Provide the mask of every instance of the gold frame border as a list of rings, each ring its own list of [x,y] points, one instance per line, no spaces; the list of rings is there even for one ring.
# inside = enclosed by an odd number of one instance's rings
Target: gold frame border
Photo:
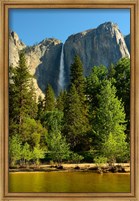
[[[137,124],[139,108],[138,110],[139,103],[139,99],[138,86],[139,78],[138,80],[139,71],[137,67],[139,63],[139,60],[136,53],[139,53],[139,48],[137,44],[138,38],[137,34],[138,33],[138,3],[135,1],[118,1],[116,2],[107,0],[106,2],[102,1],[79,1],[75,0],[74,3],[72,0],[66,2],[57,0],[35,1],[23,1],[15,0],[17,1],[7,0],[2,0],[0,4],[2,21],[0,25],[2,30],[0,38],[0,42],[1,46],[0,50],[2,54],[0,59],[2,68],[0,68],[0,87],[1,91],[0,96],[0,107],[2,115],[1,122],[0,120],[1,125],[0,125],[2,136],[1,134],[0,152],[1,150],[0,160],[1,168],[0,172],[1,178],[1,185],[0,190],[1,200],[14,200],[27,199],[31,200],[36,198],[40,200],[82,200],[101,200],[120,200],[137,201],[139,196],[137,189],[139,187],[138,166],[139,161],[138,156],[138,152],[139,140],[137,135],[138,133],[138,128]],[[8,9],[12,8],[74,8],[129,8],[131,11],[131,96],[131,103],[130,107],[131,111],[131,136],[132,134],[131,143],[131,193],[101,193],[101,195],[97,193],[39,193],[8,193],[8,148],[8,102],[8,77],[7,79],[8,71]]]

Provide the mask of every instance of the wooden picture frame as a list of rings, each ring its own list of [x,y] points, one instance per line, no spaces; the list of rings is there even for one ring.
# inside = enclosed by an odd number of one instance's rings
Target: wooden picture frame
[[[138,0],[124,0],[120,1],[118,0],[114,1],[110,0],[105,1],[81,0],[74,0],[76,1],[68,0],[67,1],[61,0],[39,0],[30,1],[20,0],[1,0],[0,5],[1,10],[0,45],[1,56],[0,61],[0,107],[1,111],[0,118],[0,126],[1,130],[0,135],[1,138],[0,143],[0,165],[1,163],[0,172],[0,200],[6,200],[4,201],[15,200],[76,200],[84,200],[89,201],[93,200],[98,201],[107,200],[126,201],[139,201],[139,135],[139,126],[138,122],[139,118],[139,92],[138,88],[139,84],[139,49],[138,45],[139,41],[139,21]],[[130,104],[131,113],[130,117],[131,121],[131,193],[9,193],[8,190],[8,9],[10,8],[123,8],[129,8],[131,13],[131,106]]]

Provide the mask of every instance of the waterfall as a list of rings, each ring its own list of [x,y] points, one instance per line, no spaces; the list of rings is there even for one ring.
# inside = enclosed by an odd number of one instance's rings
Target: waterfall
[[[64,73],[64,45],[62,45],[62,47],[60,59],[60,66],[59,70],[60,68],[59,75],[59,81],[58,79],[59,87],[59,92],[64,89],[65,82]]]

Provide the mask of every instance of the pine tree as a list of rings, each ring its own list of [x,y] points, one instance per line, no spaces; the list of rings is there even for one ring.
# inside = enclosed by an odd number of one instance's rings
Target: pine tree
[[[46,92],[44,102],[44,111],[53,111],[55,107],[55,97],[54,92],[50,84],[49,83],[46,89]]]
[[[57,96],[56,104],[56,108],[61,111],[64,111],[65,106],[66,102],[65,104],[66,101],[66,97],[67,93],[66,91],[61,91],[58,97]]]
[[[92,72],[91,73],[86,79],[86,93],[88,98],[89,106],[91,113],[91,115],[93,110],[94,112],[95,114],[95,111],[98,106],[98,99],[97,94],[101,93],[100,92],[101,85],[104,80],[107,80],[108,69],[105,66],[101,65],[99,66],[95,66],[92,68]]]
[[[29,92],[28,99],[26,100],[28,100],[27,104],[28,108],[28,113],[30,117],[36,119],[37,118],[38,108],[37,99],[34,85],[33,80],[34,79],[31,79],[29,88]],[[30,104],[31,101],[31,106]]]
[[[64,112],[64,118],[65,122],[64,127],[64,131],[63,131],[67,139],[67,140],[70,144],[72,150],[75,151],[79,151],[83,150],[88,149],[87,136],[88,130],[89,132],[90,127],[88,119],[88,106],[86,101],[85,88],[85,79],[83,73],[83,67],[80,59],[77,55],[76,57],[75,55],[74,62],[71,66],[70,83],[70,88],[67,97]]]
[[[83,112],[82,104],[80,100],[80,96],[78,94],[74,84],[72,84],[69,92],[67,96],[66,106],[64,112],[65,125],[64,126],[64,133],[68,142],[69,144],[70,142],[71,149],[74,151],[81,151],[84,147],[83,145],[81,148],[81,145],[84,140],[85,136],[89,129],[88,119],[86,117]]]
[[[9,135],[11,136],[16,133],[17,133],[18,127],[17,121],[18,109],[16,109],[17,105],[16,94],[16,87],[14,81],[15,70],[12,65],[11,67],[10,65],[9,70]]]
[[[61,132],[63,121],[63,112],[56,110],[52,111],[48,111],[44,113],[42,118],[43,120],[42,125],[48,130],[48,134],[51,135],[51,132],[55,132],[57,130]]]
[[[24,52],[20,52],[19,57],[19,63],[17,67],[13,69],[10,66],[9,73],[9,78],[10,76],[9,83],[9,120],[10,126],[9,124],[10,130],[10,135],[17,133],[21,135],[23,134],[22,125],[25,117],[28,116],[34,116],[36,113],[37,106],[34,98],[34,91],[33,87],[31,88],[30,89],[31,83],[31,75],[29,74],[29,70],[26,64],[26,60],[25,57]],[[31,108],[32,104],[34,106]]]
[[[38,103],[37,108],[38,106],[37,116],[37,120],[41,120],[42,118],[42,117],[44,110],[44,101],[40,95],[38,98]]]
[[[73,65],[72,63],[71,66],[70,81],[71,85],[74,84],[78,94],[79,94],[80,98],[84,100],[85,83],[85,79],[83,73],[83,66],[79,56],[75,56],[74,61]]]

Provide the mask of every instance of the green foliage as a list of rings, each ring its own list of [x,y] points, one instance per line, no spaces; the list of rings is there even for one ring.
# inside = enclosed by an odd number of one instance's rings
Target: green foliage
[[[82,100],[84,92],[84,88],[85,80],[83,74],[83,68],[82,63],[79,56],[75,56],[74,61],[74,62],[71,66],[70,81],[72,86],[72,84],[74,84],[78,94],[79,94],[79,95]]]
[[[53,111],[48,111],[43,114],[42,121],[43,126],[48,129],[49,134],[50,133],[57,130],[60,131],[62,126],[63,114],[63,112],[55,110]]]
[[[26,64],[25,56],[23,52],[21,52],[19,56],[19,63],[17,67],[13,69],[10,66],[9,70],[9,116],[9,120],[10,124],[9,128],[10,132],[10,135],[14,135],[14,133],[19,133],[19,135],[23,135],[22,125],[24,120],[26,116],[29,116],[33,118],[36,116],[37,107],[35,95],[33,85],[31,80],[32,80],[30,73],[29,75],[29,70]]]
[[[88,119],[88,108],[86,100],[85,89],[85,79],[83,73],[83,67],[80,59],[77,55],[76,57],[75,55],[74,62],[71,66],[70,84],[70,88],[67,95],[66,99],[66,103],[64,109],[64,127],[63,131],[70,146],[72,151],[80,151],[84,149],[89,149],[87,139],[88,141],[87,134],[90,129],[90,127]]]
[[[37,102],[36,94],[34,85],[33,80],[31,80],[29,88],[28,95],[27,103],[26,103],[28,107],[28,112],[29,110],[28,114],[30,117],[36,119],[38,111],[38,107]]]
[[[33,158],[35,161],[36,165],[39,165],[40,163],[40,159],[46,158],[45,157],[46,150],[42,148],[41,149],[39,144],[35,146],[33,150]]]
[[[98,156],[94,158],[94,161],[97,166],[100,167],[104,164],[107,163],[107,158],[103,156]]]
[[[44,102],[44,110],[46,111],[50,111],[54,110],[55,106],[55,97],[54,92],[50,84],[49,83],[46,89],[46,92]]]
[[[72,162],[77,163],[77,164],[81,162],[80,161],[84,159],[84,157],[76,153],[72,153],[71,159],[72,157],[71,161],[72,159]]]
[[[25,119],[23,123],[22,128],[24,132],[23,134],[24,134],[23,142],[28,142],[28,143],[31,147],[32,150],[33,148],[33,147],[40,143],[42,147],[43,146],[47,146],[44,143],[47,133],[47,130],[44,128],[43,127],[39,121],[35,121],[35,120],[28,117],[28,118]]]
[[[38,98],[38,105],[37,103],[38,107],[37,116],[37,120],[41,120],[44,110],[44,101],[40,95]]]
[[[117,94],[119,98],[122,98],[123,102],[126,103],[131,103],[129,102],[130,92],[130,59],[128,58],[123,58],[119,60],[115,66],[115,71],[114,78],[116,79],[116,83],[115,85],[117,89]]]
[[[21,140],[17,134],[9,138],[9,153],[10,161],[10,165],[13,166],[15,165],[17,161],[21,159],[21,144],[22,144]]]
[[[100,89],[103,81],[106,80],[107,80],[108,69],[105,66],[101,65],[99,66],[95,66],[92,68],[92,72],[91,73],[86,79],[86,91],[87,95],[90,108],[92,114],[92,109],[95,113],[95,111],[98,106],[98,99],[97,95],[100,93]]]
[[[52,156],[53,161],[58,162],[60,164],[61,164],[63,159],[68,159],[69,157],[70,152],[69,145],[66,141],[66,139],[62,136],[60,132],[54,131],[56,132],[52,132],[51,135],[48,140],[48,147],[50,152],[51,158]]]
[[[58,110],[63,112],[65,107],[66,102],[65,104],[66,100],[67,92],[65,91],[61,91],[58,97],[57,98],[56,107]]]
[[[110,133],[114,133],[113,134],[118,136],[125,131],[126,127],[125,122],[125,114],[123,105],[120,100],[116,97],[116,91],[115,87],[111,85],[111,82],[107,80],[108,81],[104,81],[103,85],[101,86],[101,90],[99,95],[98,96],[98,107],[94,116],[93,121],[93,136],[94,142],[96,146],[100,147],[103,142],[107,139]]]
[[[84,116],[84,112],[80,98],[77,92],[74,84],[72,84],[69,92],[67,96],[66,107],[64,112],[65,124],[64,133],[68,142],[70,143],[70,146],[73,151],[77,151],[80,149],[81,151],[81,142],[84,137],[85,139],[86,132],[88,131],[89,127],[88,120],[86,116],[85,114]]]
[[[105,141],[103,145],[103,154],[108,158],[108,162],[114,164],[112,163],[116,162],[117,157],[118,158],[124,160],[125,156],[126,158],[127,152],[127,148],[126,135],[123,133],[119,133],[119,136],[117,133],[116,135],[112,133],[110,133],[108,137]]]
[[[113,79],[116,72],[115,67],[112,63],[108,68],[108,77],[109,79]],[[115,79],[115,81],[116,81],[116,80]]]
[[[84,159],[84,161],[89,160],[89,163],[93,161],[100,166],[107,161],[111,163],[115,161],[125,161],[129,160],[130,154],[129,137],[130,119],[130,113],[129,109],[130,101],[130,60],[126,58],[121,59],[116,65],[112,65],[108,68],[102,65],[93,67],[90,75],[86,79],[83,74],[83,67],[80,58],[76,56],[72,65],[71,64],[70,85],[68,91],[61,92],[56,100],[52,87],[48,83],[44,100],[40,96],[38,99],[38,103],[36,103],[36,96],[32,78],[26,65],[25,54],[21,52],[18,66],[15,68],[9,66],[9,130],[10,134],[9,145],[9,149],[10,163],[13,165],[22,159],[25,164],[35,161],[36,165],[39,165],[40,159],[44,159],[47,147],[47,161],[52,160],[60,164],[64,161],[71,160],[74,162],[78,163]],[[127,140],[125,133],[129,135]]]
[[[126,134],[127,132],[127,137],[128,143],[130,140],[130,59],[128,58],[123,58],[119,60],[115,66],[115,73],[113,77],[114,77],[116,81],[115,86],[117,90],[117,95],[122,101],[123,102],[126,115],[127,125]]]
[[[31,150],[30,149],[30,145],[27,143],[26,143],[22,146],[21,155],[25,165],[27,163],[32,159],[33,159],[33,154]]]

